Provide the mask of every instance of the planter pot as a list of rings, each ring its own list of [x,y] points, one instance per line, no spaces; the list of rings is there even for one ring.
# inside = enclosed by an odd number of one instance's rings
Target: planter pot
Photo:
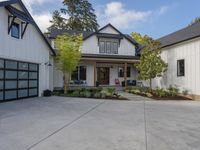
[[[99,87],[99,83],[100,82],[96,81],[96,87]]]
[[[43,95],[44,97],[48,97],[52,95],[52,92],[49,90],[45,90],[44,92],[43,90]]]

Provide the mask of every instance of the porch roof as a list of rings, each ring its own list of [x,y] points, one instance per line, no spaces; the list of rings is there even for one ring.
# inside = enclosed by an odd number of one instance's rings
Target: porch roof
[[[110,55],[106,54],[108,55],[98,54],[82,54],[81,60],[84,61],[91,61],[102,62],[106,62],[125,63],[125,62],[132,63],[138,62],[140,61],[140,57],[136,56],[120,55]]]

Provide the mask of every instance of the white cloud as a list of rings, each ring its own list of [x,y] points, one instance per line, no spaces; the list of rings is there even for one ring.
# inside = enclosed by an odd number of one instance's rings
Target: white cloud
[[[98,20],[101,26],[102,25],[109,23],[113,24],[115,26],[120,29],[120,28],[124,28],[122,29],[133,27],[137,25],[138,23],[146,21],[148,18],[152,13],[152,11],[143,11],[129,10],[125,8],[125,4],[124,6],[121,2],[113,2],[106,4],[106,6],[99,7],[97,10],[97,14]]]
[[[33,15],[33,17],[36,22],[42,31],[45,32],[50,25],[50,22],[49,21],[51,20],[52,16],[49,12],[44,12],[44,13]]]
[[[169,6],[164,6],[160,7],[160,9],[158,11],[158,15],[163,15],[165,13],[169,10]]]
[[[125,5],[121,2],[117,2],[113,1],[105,5],[106,6],[101,6],[97,7],[97,18],[99,22],[100,26],[102,26],[108,23],[110,23],[120,29],[128,29],[133,28],[141,24],[142,23],[149,21],[152,21],[152,19],[160,16],[167,12],[169,9],[169,7],[167,6],[162,6],[159,8],[154,10],[140,11],[132,9],[127,9]]]
[[[38,25],[42,32],[45,32],[50,25],[50,22],[49,22],[52,17],[50,16],[52,16],[50,12],[43,12],[37,13],[39,12],[34,12],[32,8],[33,5],[42,5],[46,3],[51,3],[56,1],[54,0],[22,0],[23,2],[26,6],[29,11]]]

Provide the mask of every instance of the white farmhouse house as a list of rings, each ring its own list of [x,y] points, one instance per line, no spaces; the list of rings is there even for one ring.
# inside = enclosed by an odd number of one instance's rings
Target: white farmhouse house
[[[133,39],[128,35],[123,34],[118,30],[110,24],[109,24],[95,32],[82,32],[84,37],[81,54],[82,53],[81,61],[75,72],[71,75],[71,86],[96,86],[97,83],[101,86],[120,86],[121,84],[136,85],[136,78],[137,74],[136,69],[132,66],[139,61],[139,53],[141,46]],[[55,48],[54,43],[55,39],[58,35],[67,34],[71,35],[79,33],[77,31],[73,31],[57,29],[53,29],[50,34],[49,37],[53,47]],[[63,87],[63,73],[55,68],[54,71],[54,88]]]
[[[197,24],[192,25],[173,33],[163,37],[159,39],[161,41],[162,45],[162,57],[165,62],[168,63],[168,70],[164,75],[163,77],[158,79],[154,80],[154,86],[159,86],[164,88],[167,87],[171,86],[175,86],[182,90],[188,90],[190,95],[195,99],[200,99],[200,23],[195,23]]]
[[[30,14],[25,7],[21,0],[12,0],[0,2],[0,101],[4,100],[8,100],[26,98],[36,96],[41,96],[43,90],[49,89],[53,86],[50,85],[52,78],[48,76],[52,70],[50,66],[50,60],[52,55],[55,55],[55,52],[49,44]]]

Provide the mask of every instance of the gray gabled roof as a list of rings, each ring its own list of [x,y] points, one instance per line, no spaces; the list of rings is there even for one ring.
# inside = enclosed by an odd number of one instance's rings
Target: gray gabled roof
[[[175,32],[165,36],[158,39],[161,43],[162,44],[162,48],[177,44],[185,41],[199,37],[200,37],[200,23],[197,23],[192,25]]]
[[[56,54],[54,50],[51,46],[50,44],[42,32],[38,26],[29,12],[22,1],[20,0],[7,0],[5,1],[1,1],[0,3],[0,7],[4,7],[8,6],[7,9],[10,8],[10,11],[14,11],[12,12],[16,14],[15,15],[17,15],[17,14],[20,15],[19,12],[22,14],[20,11],[15,9],[16,8],[10,7],[10,5],[18,3],[22,8],[26,15],[26,19],[28,18],[35,27],[43,39],[44,41],[47,45],[51,51],[53,55],[57,55]],[[17,17],[21,17],[20,16],[17,16]],[[22,17],[23,17],[25,16],[21,16]]]
[[[86,40],[87,39],[93,35],[102,36],[102,37],[117,38],[121,38],[119,39],[123,38],[127,39],[129,42],[136,46],[136,53],[139,54],[141,49],[143,48],[140,44],[135,41],[131,36],[127,34],[123,34],[113,26],[111,24],[107,24],[107,25],[103,27],[96,31],[78,31],[74,30],[60,29],[52,29],[48,36],[49,39],[53,39],[60,35],[65,34],[65,33],[69,35],[79,34],[82,33],[83,35],[83,40]],[[102,33],[99,32],[109,26],[113,28],[113,29],[119,33],[119,35],[114,34]]]

